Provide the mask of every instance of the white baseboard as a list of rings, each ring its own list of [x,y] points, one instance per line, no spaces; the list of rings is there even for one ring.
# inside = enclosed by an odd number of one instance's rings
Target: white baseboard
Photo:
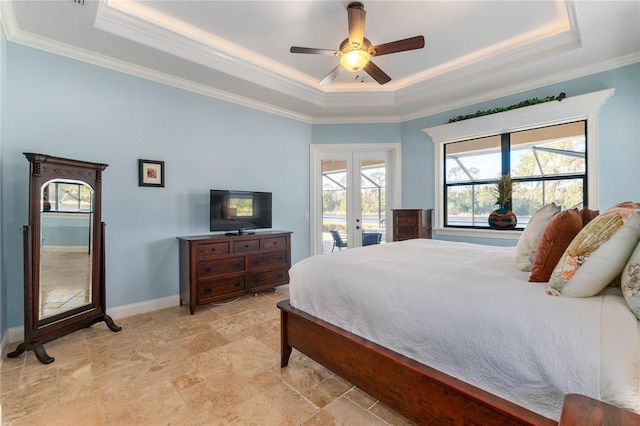
[[[175,295],[167,297],[141,302],[107,309],[107,313],[113,319],[117,319],[145,313],[167,308],[178,306],[180,301],[179,295]],[[7,350],[7,346],[11,343],[20,341],[24,339],[24,326],[19,326],[8,329],[0,342],[2,357],[4,359]]]
[[[180,296],[178,295],[141,302],[107,309],[107,314],[110,315],[113,319],[117,319],[126,317],[145,313],[167,308],[178,306],[180,302]]]

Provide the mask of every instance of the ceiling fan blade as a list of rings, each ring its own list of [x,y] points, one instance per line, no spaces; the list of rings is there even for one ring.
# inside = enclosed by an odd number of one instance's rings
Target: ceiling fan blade
[[[361,46],[364,41],[364,33],[366,12],[362,3],[358,2],[354,2],[349,4],[347,9],[348,13],[349,38],[349,42],[353,45]]]
[[[326,75],[319,83],[324,85],[328,84],[332,81],[339,75],[343,68],[340,64],[337,66]]]
[[[290,49],[290,53],[314,54],[318,54],[329,55],[333,56],[337,54],[335,50],[327,49],[312,48],[304,47],[292,46]]]
[[[410,50],[419,49],[423,48],[425,45],[425,40],[423,35],[418,36],[374,46],[372,49],[374,50],[373,56],[378,56]]]
[[[392,78],[389,76],[376,65],[371,61],[362,69],[381,85],[388,83]]]

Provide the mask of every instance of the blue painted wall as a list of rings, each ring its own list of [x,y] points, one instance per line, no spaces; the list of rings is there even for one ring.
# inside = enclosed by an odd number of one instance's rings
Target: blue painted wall
[[[178,289],[177,236],[208,233],[208,190],[213,188],[270,191],[274,194],[274,228],[293,231],[293,262],[308,256],[309,143],[401,142],[403,159],[403,207],[434,207],[433,143],[421,129],[445,123],[450,117],[564,91],[570,96],[613,87],[617,93],[603,107],[600,123],[599,204],[603,207],[624,199],[640,200],[639,149],[640,84],[638,64],[481,104],[400,124],[310,125],[232,104],[11,43],[5,45],[6,80],[1,84],[7,107],[3,108],[4,132],[0,147],[2,236],[1,331],[22,324],[22,240],[18,229],[27,223],[28,162],[21,153],[29,151],[110,164],[104,173],[103,217],[107,225],[107,305],[112,307],[177,295]],[[138,158],[166,161],[166,188],[137,187],[137,162]]]
[[[253,110],[16,44],[7,42],[7,81],[5,86],[8,106],[5,112],[6,137],[2,147],[2,237],[4,269],[2,286],[8,295],[0,309],[7,315],[7,327],[22,325],[22,239],[18,229],[27,223],[28,163],[22,152],[35,152],[109,164],[103,175],[103,219],[107,224],[107,306],[112,307],[177,295],[178,291],[178,247],[176,236],[208,234],[209,188],[273,191],[273,228],[293,231],[293,262],[308,256],[308,148],[311,130],[308,124]],[[138,159],[165,160],[165,188],[138,187]]]

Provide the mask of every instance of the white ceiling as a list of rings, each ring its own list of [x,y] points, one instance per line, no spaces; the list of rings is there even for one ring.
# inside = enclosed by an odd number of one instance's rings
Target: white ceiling
[[[372,58],[393,80],[382,87],[364,73],[343,72],[329,86],[317,83],[339,63],[338,57],[288,53],[291,45],[337,50],[341,41],[348,36],[346,1],[192,1],[74,0],[44,1],[0,1],[0,13],[9,40],[307,122],[398,122],[509,95],[640,61],[640,1],[550,1],[363,1],[366,14],[365,36],[375,45],[424,34],[426,48]]]

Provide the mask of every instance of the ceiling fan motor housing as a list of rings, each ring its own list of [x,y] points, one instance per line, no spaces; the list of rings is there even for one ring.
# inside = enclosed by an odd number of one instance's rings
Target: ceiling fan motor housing
[[[354,72],[361,70],[368,63],[373,52],[371,44],[367,38],[363,38],[363,42],[362,45],[351,44],[348,38],[341,43],[339,52],[337,52],[341,58],[340,63],[346,70]]]

